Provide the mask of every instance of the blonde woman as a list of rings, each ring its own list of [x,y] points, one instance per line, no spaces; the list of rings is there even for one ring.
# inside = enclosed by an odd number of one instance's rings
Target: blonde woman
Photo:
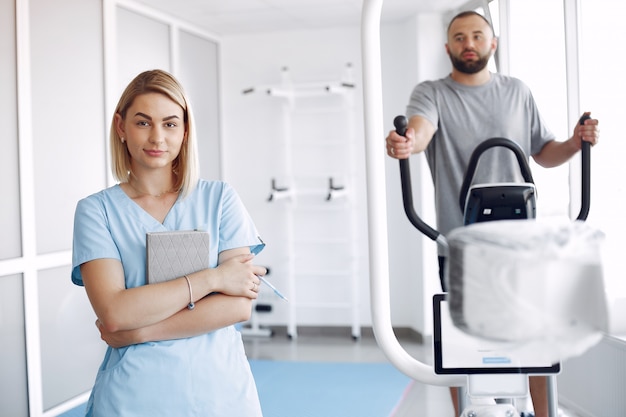
[[[247,320],[251,313],[251,303],[257,296],[260,282],[258,276],[266,274],[265,268],[254,265],[253,258],[264,246],[249,215],[235,191],[226,182],[198,180],[196,141],[190,104],[179,82],[165,71],[152,70],[139,74],[127,87],[119,100],[111,126],[110,141],[113,174],[120,183],[81,200],[75,212],[72,282],[84,286],[97,318],[97,327],[108,346],[87,406],[87,416],[262,416],[258,396],[240,335],[233,325]],[[210,268],[155,284],[146,285],[146,232],[207,229],[210,236]]]

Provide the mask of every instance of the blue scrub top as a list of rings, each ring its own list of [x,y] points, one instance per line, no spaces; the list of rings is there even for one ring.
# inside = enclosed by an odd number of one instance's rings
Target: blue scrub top
[[[87,406],[87,416],[174,416],[257,417],[262,415],[256,388],[245,353],[240,334],[233,325],[204,335],[179,340],[145,343],[117,349],[108,347]],[[216,267],[219,253],[225,250],[248,246],[253,254],[260,252],[264,246],[248,213],[234,189],[224,182],[201,180],[189,196],[178,199],[162,223],[156,220],[126,195],[118,184],[79,201],[75,215],[73,251],[72,282],[83,286],[80,265],[91,260],[108,258],[122,261],[127,289],[146,284],[146,232],[185,230],[208,230],[210,237],[210,267]]]

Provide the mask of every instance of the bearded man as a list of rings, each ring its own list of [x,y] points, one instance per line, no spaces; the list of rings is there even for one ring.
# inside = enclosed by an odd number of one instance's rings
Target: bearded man
[[[571,137],[563,141],[557,141],[555,136],[544,123],[529,88],[518,79],[489,71],[487,64],[497,47],[497,39],[489,22],[481,14],[467,10],[455,16],[448,25],[446,51],[452,63],[452,72],[446,77],[438,80],[422,82],[413,89],[407,109],[408,128],[404,137],[391,130],[386,139],[387,155],[397,159],[405,159],[415,153],[424,152],[434,181],[437,230],[446,236],[452,229],[463,226],[463,215],[458,204],[459,194],[470,157],[475,148],[488,138],[497,137],[507,138],[517,143],[528,157],[532,157],[542,167],[556,167],[570,160],[581,148],[582,140],[595,145],[599,138],[598,120],[589,118],[584,124],[575,126]],[[493,148],[483,154],[474,178],[474,183],[517,182],[520,178],[519,167],[512,153],[506,149]],[[530,377],[530,389],[536,417],[548,417],[547,382],[546,377]],[[439,256],[441,288],[446,291],[443,274],[445,259]],[[453,387],[452,396],[457,417],[459,414],[456,391]]]

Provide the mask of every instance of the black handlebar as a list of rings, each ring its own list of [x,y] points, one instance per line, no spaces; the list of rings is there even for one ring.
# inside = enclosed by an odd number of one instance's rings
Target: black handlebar
[[[491,138],[479,145],[473,153],[462,188],[460,197],[461,211],[464,210],[465,201],[480,154],[489,148],[497,146],[506,147],[514,152],[520,166],[525,181],[534,183],[526,157],[516,143],[504,138]],[[436,241],[441,234],[423,221],[417,214],[414,209],[410,169],[409,159],[399,159],[402,194],[405,213],[410,221],[419,231],[432,240]],[[582,170],[581,210],[576,220],[586,220],[589,212],[590,202],[590,143],[583,140],[581,150]],[[400,115],[394,118],[394,124],[397,134],[405,136],[408,124],[406,116]],[[579,121],[582,126],[586,120],[591,118],[587,115],[583,115]]]
[[[581,208],[577,220],[586,220],[590,209],[590,182],[591,177],[590,160],[590,154],[591,144],[586,141],[582,141],[581,153],[582,165],[581,169],[582,171]],[[584,125],[585,121],[591,117],[585,114],[579,120],[579,125]]]
[[[414,209],[412,187],[409,160],[407,159],[399,159],[402,194],[405,212],[410,222],[422,233],[434,241],[442,234],[424,222],[417,214]],[[399,115],[394,120],[394,125],[398,134],[405,137],[407,126],[407,120],[405,116]]]

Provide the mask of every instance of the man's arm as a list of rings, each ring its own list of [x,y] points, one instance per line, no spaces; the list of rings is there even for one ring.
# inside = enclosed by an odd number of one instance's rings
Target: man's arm
[[[571,138],[569,140],[562,142],[554,140],[546,143],[540,152],[532,157],[541,167],[548,168],[557,167],[570,160],[580,149]]]
[[[598,119],[587,119],[583,125],[577,124],[571,137],[567,140],[562,142],[556,141],[549,142],[543,147],[539,153],[533,156],[534,160],[543,167],[549,168],[558,166],[568,161],[581,149],[582,141],[586,141],[593,145],[597,144],[599,137]],[[583,115],[588,115],[591,113],[587,112]]]

